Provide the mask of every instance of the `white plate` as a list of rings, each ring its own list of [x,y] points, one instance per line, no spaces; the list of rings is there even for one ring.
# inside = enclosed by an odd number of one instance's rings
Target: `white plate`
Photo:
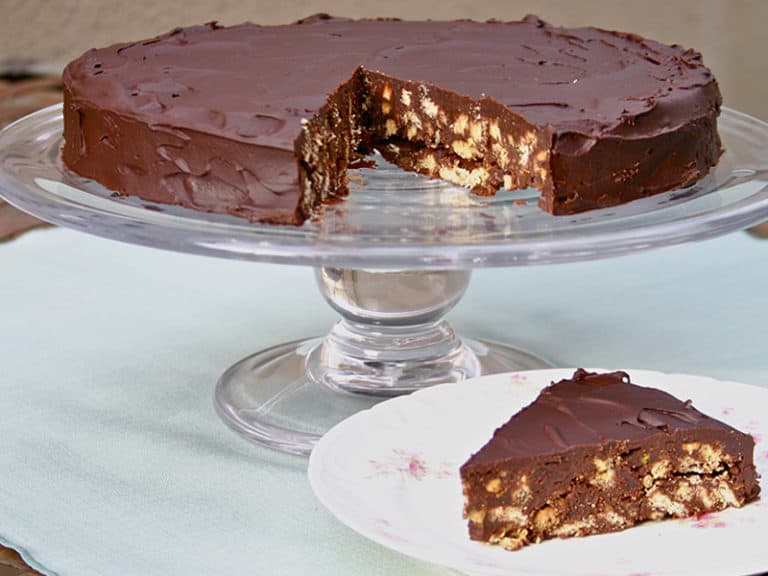
[[[442,385],[387,401],[349,418],[330,430],[315,447],[309,462],[309,480],[318,498],[337,518],[357,532],[396,551],[471,574],[633,575],[751,575],[768,569],[768,493],[763,485],[763,499],[739,509],[731,509],[699,518],[651,522],[617,533],[544,542],[513,552],[469,540],[462,513],[463,499],[458,472],[459,466],[490,437],[494,429],[535,398],[541,388],[552,381],[571,376],[574,369],[554,369],[487,376],[459,384]],[[763,479],[768,478],[768,389],[688,375],[628,370],[634,383],[663,389],[682,399],[692,399],[698,409],[753,435],[757,442],[755,460]]]

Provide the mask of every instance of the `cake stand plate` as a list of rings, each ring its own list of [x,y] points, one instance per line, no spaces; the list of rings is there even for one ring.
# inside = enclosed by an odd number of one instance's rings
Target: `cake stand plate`
[[[442,317],[461,300],[475,267],[531,265],[596,259],[709,238],[768,220],[768,123],[725,108],[718,125],[726,152],[715,169],[696,185],[616,207],[556,218],[539,210],[536,190],[501,191],[495,197],[480,197],[452,185],[402,171],[375,157],[377,168],[350,172],[350,197],[301,227],[258,224],[235,217],[146,202],[134,197],[120,197],[96,183],[73,175],[61,164],[62,113],[60,104],[27,116],[0,132],[0,197],[43,220],[104,237],[159,248],[222,257],[314,266],[320,292],[342,318],[324,338],[280,345],[244,359],[225,372],[216,387],[215,406],[226,423],[249,439],[291,452],[309,453],[321,433],[343,418],[384,398],[445,382],[455,382],[485,374],[548,367],[546,360],[504,344],[469,340],[458,337]]]

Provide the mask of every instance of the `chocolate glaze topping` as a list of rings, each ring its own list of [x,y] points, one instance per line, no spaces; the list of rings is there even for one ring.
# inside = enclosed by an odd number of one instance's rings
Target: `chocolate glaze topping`
[[[624,372],[594,374],[579,368],[572,378],[555,383],[544,389],[537,400],[517,414],[505,425],[496,430],[491,440],[464,465],[469,466],[509,458],[560,453],[571,448],[598,445],[613,441],[635,441],[658,434],[669,434],[676,431],[703,429],[738,432],[728,425],[697,411],[689,401],[684,402],[661,390],[639,386],[631,383],[628,375]]]
[[[544,209],[564,213],[608,205],[689,183],[704,174],[721,153],[713,124],[721,103],[717,84],[698,53],[631,35],[589,28],[567,29],[553,27],[532,16],[520,22],[414,22],[391,20],[348,20],[320,15],[292,25],[221,27],[215,24],[178,29],[157,38],[87,52],[65,69],[65,163],[78,174],[94,178],[116,191],[205,210],[234,213],[269,221],[299,221],[308,214],[294,214],[300,194],[295,146],[303,121],[313,117],[339,85],[349,81],[358,70],[377,72],[482,101],[497,102],[536,125],[550,128],[551,177],[557,198]],[[606,159],[618,156],[608,173],[600,172],[594,153]],[[589,197],[578,191],[596,182],[605,188]],[[621,169],[630,170],[632,178],[614,182]],[[687,153],[688,141],[701,143]],[[686,131],[688,140],[673,136]]]

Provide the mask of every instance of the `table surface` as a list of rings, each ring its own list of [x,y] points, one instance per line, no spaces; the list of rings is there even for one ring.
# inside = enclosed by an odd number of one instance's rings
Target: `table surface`
[[[231,363],[263,346],[325,332],[336,317],[318,294],[310,268],[218,260],[127,245],[61,229],[41,229],[0,246],[0,392],[3,483],[0,487],[0,541],[20,551],[32,566],[52,575],[129,574],[139,565],[142,574],[231,573],[258,566],[264,574],[450,574],[445,570],[412,560],[362,539],[337,521],[315,501],[305,477],[306,460],[250,445],[224,427],[213,410],[210,394],[218,375]],[[768,243],[742,231],[721,238],[608,260],[551,266],[476,270],[467,294],[449,317],[457,329],[469,335],[514,342],[546,356],[560,366],[594,365],[692,373],[768,386],[768,356],[764,351],[768,324],[764,295],[768,279]]]

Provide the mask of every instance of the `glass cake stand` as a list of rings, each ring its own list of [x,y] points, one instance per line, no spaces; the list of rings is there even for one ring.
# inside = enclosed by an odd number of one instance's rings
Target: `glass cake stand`
[[[537,191],[501,192],[494,197],[480,197],[446,183],[403,172],[377,158],[377,169],[360,169],[350,173],[350,197],[301,227],[254,224],[241,219],[119,197],[94,182],[73,176],[60,163],[62,112],[59,104],[23,118],[0,132],[0,194],[19,208],[45,220],[96,235],[158,248],[223,257],[313,266],[320,292],[342,318],[325,337],[279,344],[245,358],[224,372],[215,388],[215,405],[224,422],[250,440],[289,452],[307,454],[322,433],[341,419],[386,397],[410,392],[422,387],[505,371],[548,367],[547,361],[509,345],[459,337],[442,317],[462,298],[474,267],[515,266],[588,260],[709,238],[768,219],[768,123],[726,108],[718,124],[726,151],[716,169],[697,185],[617,207],[570,216],[552,217],[537,208]]]

